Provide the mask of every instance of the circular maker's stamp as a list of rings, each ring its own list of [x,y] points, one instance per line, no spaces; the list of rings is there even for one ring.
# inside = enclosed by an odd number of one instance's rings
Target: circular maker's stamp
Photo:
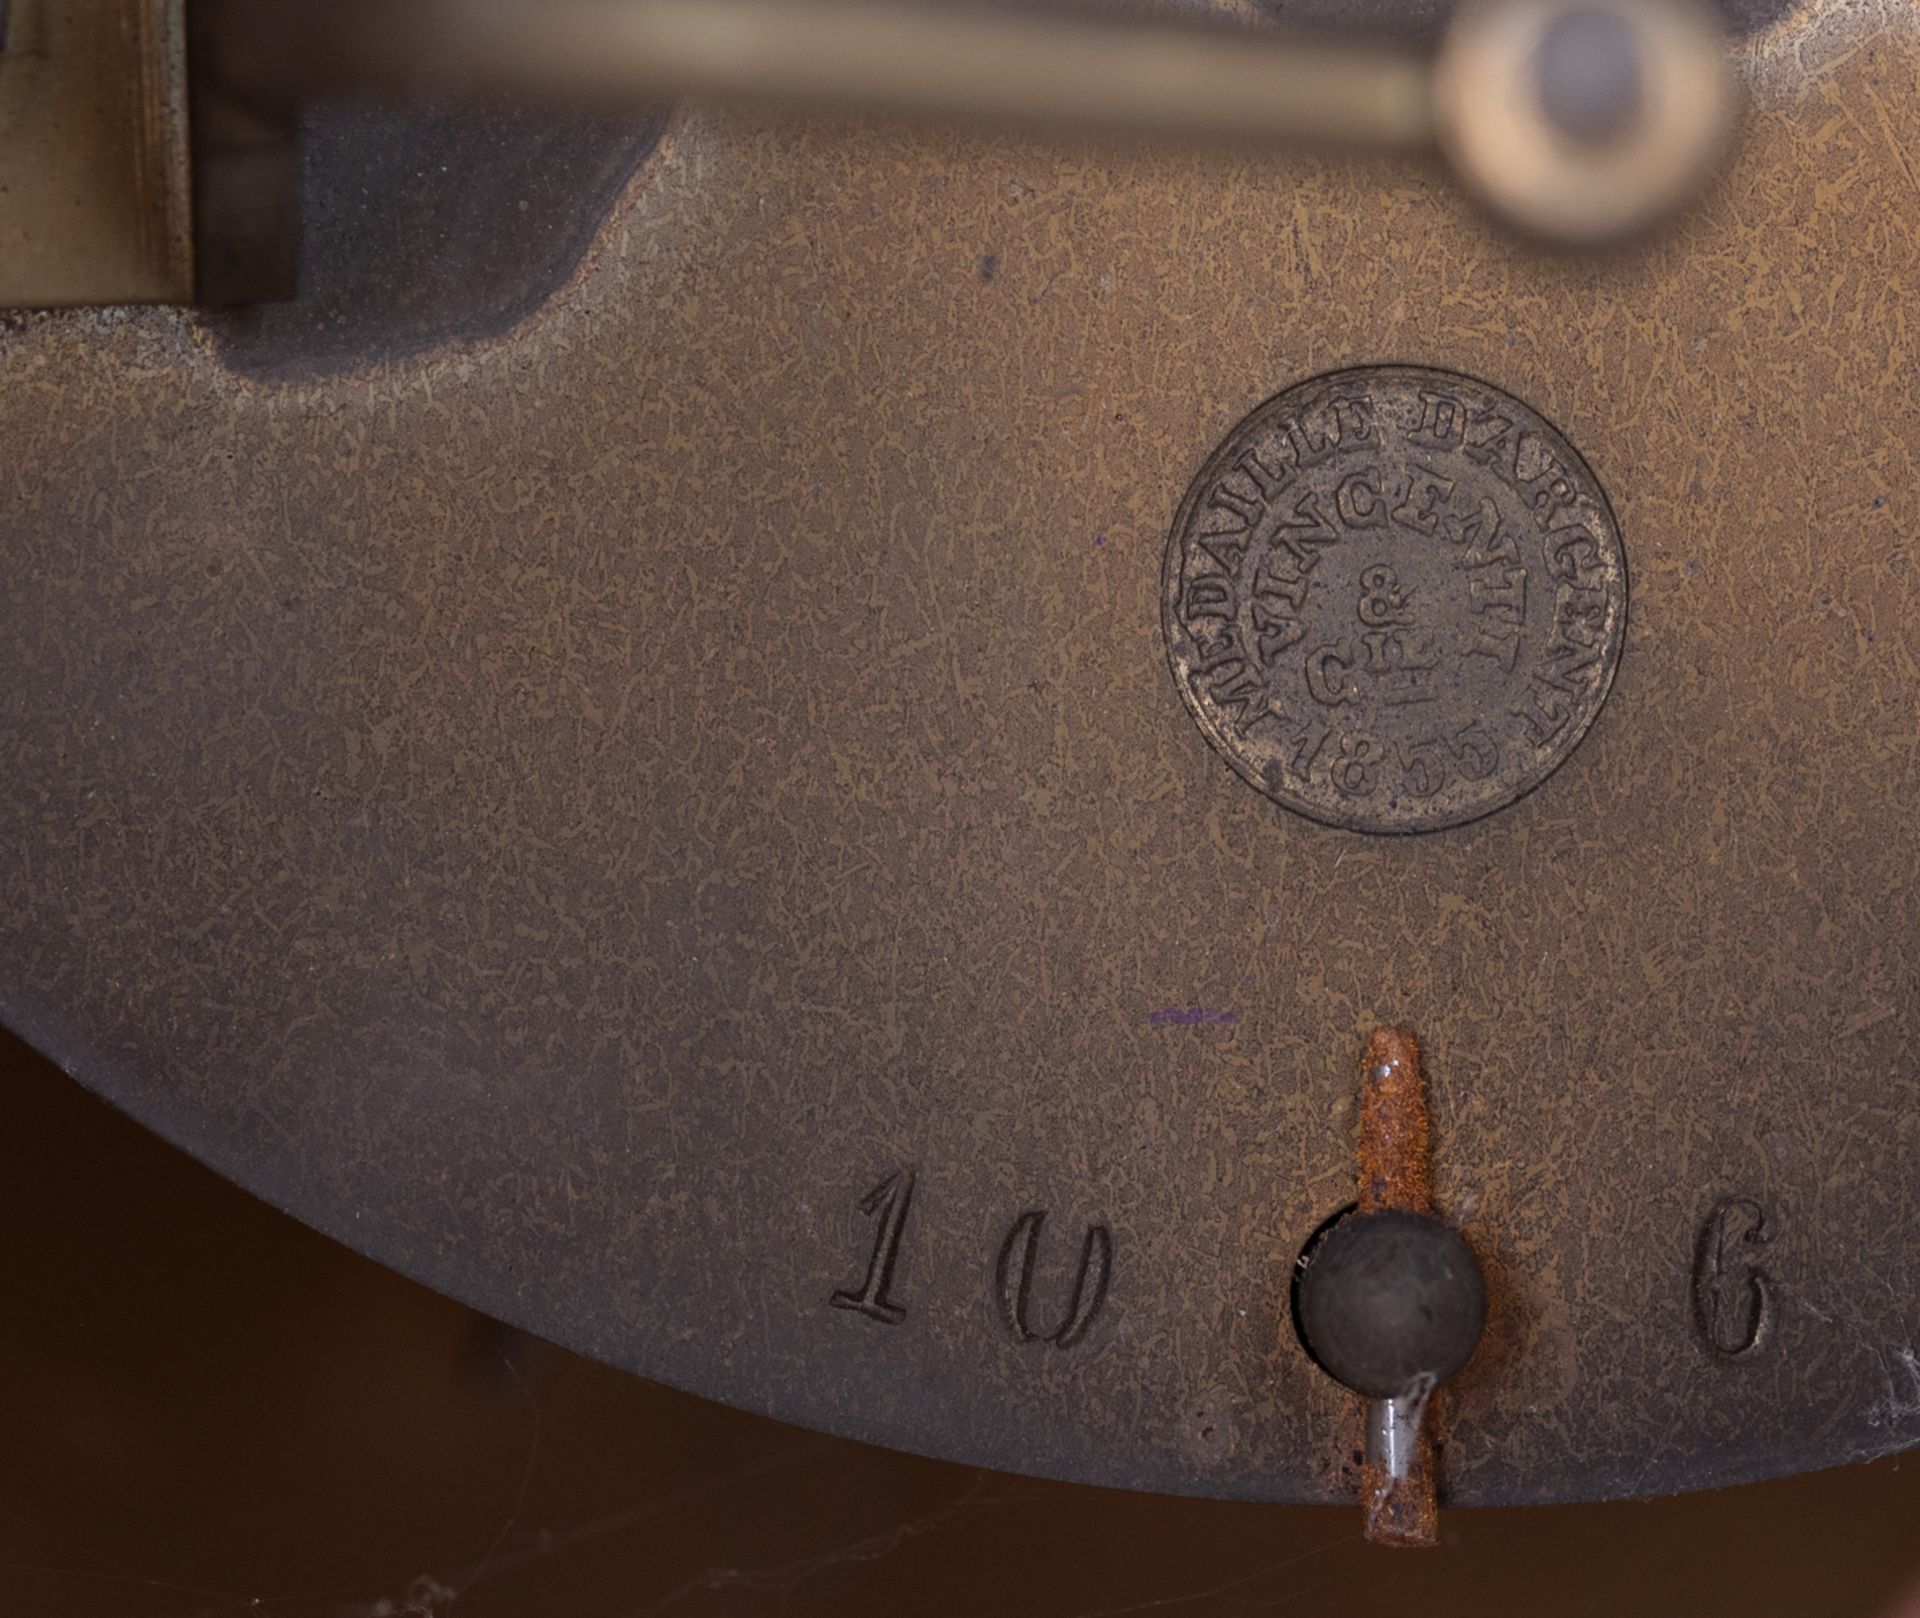
[[[1459,825],[1507,805],[1544,780],[1576,747],[1604,703],[1620,656],[1627,611],[1627,572],[1619,531],[1600,484],[1570,443],[1524,403],[1475,379],[1419,367],[1367,367],[1316,377],[1273,398],[1235,427],[1190,487],[1170,536],[1162,577],[1164,622],[1173,674],[1195,721],[1236,772],[1279,803],[1330,826],[1402,834]]]

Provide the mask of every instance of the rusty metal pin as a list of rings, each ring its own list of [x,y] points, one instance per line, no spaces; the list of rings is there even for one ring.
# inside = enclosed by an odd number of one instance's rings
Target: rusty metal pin
[[[1382,1027],[1370,1038],[1365,1055],[1358,1135],[1358,1209],[1362,1212],[1391,1209],[1427,1214],[1432,1212],[1430,1125],[1419,1048],[1411,1031]],[[1373,1543],[1414,1547],[1437,1544],[1437,1492],[1432,1435],[1426,1423],[1431,1389],[1404,1398],[1370,1401],[1367,1412],[1367,1446],[1361,1485],[1365,1535]]]
[[[1433,1212],[1430,1128],[1420,1050],[1414,1034],[1402,1028],[1380,1028],[1370,1038],[1364,1059],[1357,1148],[1359,1163],[1357,1208],[1361,1213],[1391,1208],[1423,1214]]]
[[[1365,1056],[1358,1136],[1358,1180],[1356,1208],[1318,1239],[1302,1269],[1295,1300],[1303,1339],[1323,1369],[1368,1402],[1361,1488],[1367,1538],[1379,1544],[1432,1545],[1437,1539],[1437,1495],[1431,1402],[1436,1389],[1471,1357],[1484,1323],[1485,1293],[1477,1261],[1460,1234],[1434,1215],[1430,1169],[1430,1128],[1418,1044],[1406,1030],[1383,1027],[1372,1036]]]

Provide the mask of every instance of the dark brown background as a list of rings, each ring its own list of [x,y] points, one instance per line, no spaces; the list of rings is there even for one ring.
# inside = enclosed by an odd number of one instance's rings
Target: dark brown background
[[[441,1618],[640,1618],[640,1614],[994,1613],[1063,1615],[1419,1612],[1425,1614],[1673,1612],[1893,1617],[1901,1585],[1920,1574],[1920,1465],[1890,1461],[1765,1485],[1643,1504],[1452,1513],[1438,1553],[1383,1552],[1359,1543],[1357,1513],[1153,1498],[990,1474],[812,1435],[636,1380],[509,1331],[362,1259],[255,1201],[119,1116],[9,1038],[0,1050],[9,1103],[0,1187],[7,1225],[0,1360],[9,1390],[0,1463],[0,1611],[47,1617]]]

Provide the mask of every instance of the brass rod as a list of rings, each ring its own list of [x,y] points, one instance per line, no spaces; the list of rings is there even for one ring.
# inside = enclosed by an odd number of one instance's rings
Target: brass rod
[[[330,7],[327,43],[347,81],[413,92],[467,91],[608,102],[690,95],[828,105],[942,117],[1207,138],[1401,147],[1425,145],[1433,139],[1427,59],[1381,47],[1305,42],[1268,33],[865,0],[386,0],[381,4]]]

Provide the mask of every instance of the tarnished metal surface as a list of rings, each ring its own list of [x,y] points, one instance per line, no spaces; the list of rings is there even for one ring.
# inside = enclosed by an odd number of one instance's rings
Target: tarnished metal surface
[[[307,110],[298,128],[304,215],[298,243],[299,298],[291,302],[215,311],[205,317],[223,363],[248,374],[279,377],[346,369],[408,357],[442,345],[495,338],[533,310],[574,272],[610,206],[661,136],[665,115],[606,116],[485,106],[394,107],[376,103],[318,102]]]
[[[1420,1028],[1433,1079],[1436,1192],[1487,1268],[1489,1332],[1447,1403],[1445,1468],[1453,1504],[1652,1492],[1881,1453],[1919,1437],[1920,1107],[1916,1107],[1914,490],[1920,444],[1909,158],[1920,131],[1920,42],[1911,13],[1835,6],[1748,46],[1758,108],[1737,166],[1682,234],[1602,262],[1541,258],[1498,236],[1433,173],[1305,156],[1255,163],[704,113],[683,118],[546,307],[504,335],[285,384],[236,376],[202,326],[176,312],[36,318],[5,337],[0,415],[11,450],[0,532],[0,947],[7,1019],[138,1116],[319,1226],[488,1309],[618,1363],[763,1411],[907,1447],[1130,1486],[1279,1498],[1337,1499],[1349,1401],[1301,1352],[1285,1322],[1285,1273],[1306,1234],[1352,1194],[1351,1048],[1387,1016]],[[1158,582],[1173,508],[1212,448],[1265,397],[1330,369],[1409,361],[1482,377],[1556,423],[1605,485],[1633,554],[1633,619],[1605,718],[1546,787],[1473,824],[1414,838],[1364,838],[1276,810],[1201,747],[1167,677]]]
[[[1164,564],[1163,605],[1173,677],[1202,731],[1239,775],[1280,803],[1329,825],[1370,832],[1418,832],[1461,824],[1502,807],[1544,780],[1576,747],[1602,706],[1619,660],[1627,619],[1627,574],[1620,536],[1603,492],[1576,450],[1523,403],[1472,379],[1423,368],[1377,367],[1337,373],[1288,389],[1234,428],[1195,479],[1175,521]]]

